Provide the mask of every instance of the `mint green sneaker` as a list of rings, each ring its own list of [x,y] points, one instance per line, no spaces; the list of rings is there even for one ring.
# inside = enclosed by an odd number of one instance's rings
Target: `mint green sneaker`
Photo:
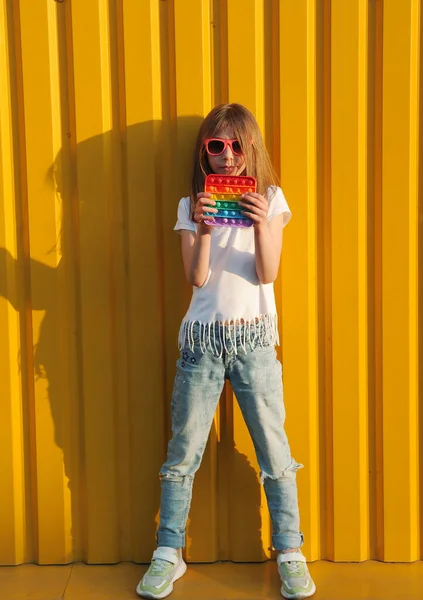
[[[160,599],[167,597],[173,590],[173,582],[183,576],[187,568],[186,564],[182,557],[181,551],[168,547],[162,546],[157,548],[153,554],[152,561],[149,568],[139,583],[136,589],[137,594],[143,598]]]
[[[284,598],[291,600],[301,600],[311,596],[316,592],[316,587],[309,572],[304,555],[300,552],[290,552],[288,553],[279,553],[277,559],[278,569],[282,582],[281,593]]]

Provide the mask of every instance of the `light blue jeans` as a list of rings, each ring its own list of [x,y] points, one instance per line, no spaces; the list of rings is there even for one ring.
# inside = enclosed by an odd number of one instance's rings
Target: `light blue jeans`
[[[161,469],[161,496],[160,519],[157,535],[158,545],[180,548],[185,546],[185,529],[191,502],[194,475],[200,466],[219,398],[223,388],[225,379],[229,379],[253,441],[260,469],[272,522],[272,543],[276,551],[300,547],[303,543],[303,535],[299,530],[299,516],[296,479],[296,471],[303,466],[291,457],[290,449],[284,428],[285,410],[283,401],[282,368],[276,357],[274,346],[259,338],[241,348],[241,341],[244,337],[244,324],[235,327],[222,327],[216,343],[219,356],[209,349],[203,352],[199,343],[199,329],[195,326],[193,339],[186,339],[178,360],[171,405],[172,428],[173,436],[168,446],[167,459]],[[232,342],[236,333],[238,337],[237,352]]]

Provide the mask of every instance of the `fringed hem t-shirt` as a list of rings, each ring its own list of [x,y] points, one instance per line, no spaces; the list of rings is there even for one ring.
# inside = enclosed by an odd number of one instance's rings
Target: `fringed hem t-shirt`
[[[193,287],[193,293],[190,305],[181,325],[179,336],[179,349],[187,340],[191,347],[194,343],[192,332],[197,323],[200,329],[200,345],[203,353],[207,348],[214,352],[216,348],[216,335],[221,335],[221,329],[244,326],[242,331],[257,331],[261,341],[274,345],[279,344],[277,321],[277,315],[273,283],[261,284],[256,272],[254,226],[246,228],[213,227],[211,231],[211,242],[209,270],[205,283],[200,287]],[[282,214],[284,227],[291,219],[291,212],[280,187],[270,186],[267,195],[269,204],[267,221],[271,221],[276,216]],[[180,199],[178,210],[178,219],[174,229],[177,231],[186,230],[196,233],[197,225],[191,218],[190,197]]]

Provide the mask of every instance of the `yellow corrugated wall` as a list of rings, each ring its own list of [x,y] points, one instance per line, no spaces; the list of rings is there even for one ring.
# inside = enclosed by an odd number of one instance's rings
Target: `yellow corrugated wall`
[[[179,198],[187,193],[193,141],[202,118],[216,103],[234,101],[246,104],[256,115],[294,217],[285,234],[282,270],[276,285],[282,343],[288,433],[294,457],[306,466],[297,476],[305,551],[309,559],[411,561],[421,559],[423,452],[419,437],[423,429],[419,382],[420,303],[422,218],[419,90],[421,79],[421,0],[0,0],[0,564],[148,561],[153,548],[159,501],[158,471],[164,458],[169,431],[169,406],[177,348],[177,331],[191,293],[183,278],[178,237],[172,230]],[[270,555],[270,524],[252,445],[229,387],[222,398],[203,463],[197,476],[188,531],[187,558],[194,561],[261,561]]]

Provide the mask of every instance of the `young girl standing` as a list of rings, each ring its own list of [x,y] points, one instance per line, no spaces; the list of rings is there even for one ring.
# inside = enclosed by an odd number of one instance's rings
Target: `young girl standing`
[[[200,465],[218,401],[226,379],[230,380],[254,444],[272,521],[272,544],[278,552],[277,563],[282,583],[281,593],[285,598],[300,599],[314,595],[315,588],[302,553],[303,536],[299,529],[296,472],[302,466],[292,458],[284,427],[285,415],[283,397],[281,365],[276,357],[275,345],[278,341],[277,317],[273,283],[277,276],[282,246],[282,229],[292,216],[281,189],[275,185],[276,179],[256,120],[246,108],[237,104],[224,104],[213,109],[202,123],[198,134],[190,196],[180,200],[175,230],[181,233],[183,263],[187,279],[193,286],[192,301],[180,327],[179,341],[180,351],[171,404],[173,437],[169,443],[167,458],[161,470],[161,496],[160,519],[157,536],[158,545],[149,568],[137,587],[137,593],[144,598],[163,599],[173,591],[173,583],[187,571],[181,550],[185,545],[185,531],[191,499],[194,476]],[[210,173],[231,176],[246,175],[257,179],[257,193],[245,193],[241,204],[254,226],[246,228],[215,227],[205,223],[206,213],[216,213],[215,203],[204,189],[205,176]]]

